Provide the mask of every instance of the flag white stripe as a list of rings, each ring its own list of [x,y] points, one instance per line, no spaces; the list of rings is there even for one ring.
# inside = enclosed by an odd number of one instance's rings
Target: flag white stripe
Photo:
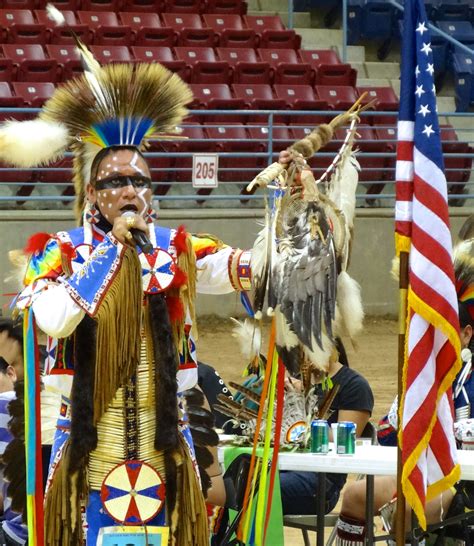
[[[456,296],[455,292],[452,288],[452,282],[445,272],[428,259],[421,253],[418,250],[412,242],[410,257],[410,271],[414,274],[438,294],[453,310],[456,314],[458,312]]]
[[[428,466],[427,479],[428,485],[435,483],[443,478],[444,476],[443,472],[439,464],[435,455],[429,446],[426,451],[427,457],[427,468]]]
[[[405,427],[423,404],[429,393],[435,381],[436,359],[439,352],[446,342],[447,337],[438,330],[435,330],[432,350],[421,370],[408,389],[405,396],[405,402],[403,416],[403,422]],[[410,327],[409,338],[409,346],[410,344],[411,329]]]
[[[395,177],[396,181],[406,182],[410,182],[413,180],[414,172],[414,166],[412,161],[397,160],[396,165],[396,170]]]
[[[437,165],[415,148],[414,149],[414,167],[415,173],[439,193],[441,197],[445,200],[447,199],[447,187],[445,175],[437,166]]]
[[[395,207],[395,217],[396,221],[411,221],[412,217],[412,212],[413,206],[411,201],[397,201]]]
[[[427,234],[431,236],[435,232],[437,242],[446,249],[450,249],[452,244],[451,233],[442,219],[431,209],[427,207],[416,198],[414,196],[413,203],[413,213],[417,220],[416,225]]]
[[[414,141],[414,129],[415,125],[413,121],[398,121],[397,127],[398,131],[398,135],[397,137],[399,141],[403,140],[404,141]]]

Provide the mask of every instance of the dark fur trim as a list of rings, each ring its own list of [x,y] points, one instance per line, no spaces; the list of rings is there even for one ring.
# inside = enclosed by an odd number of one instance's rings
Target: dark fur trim
[[[175,460],[171,452],[167,451],[164,455],[165,470],[166,478],[166,510],[170,517],[174,510],[176,504],[177,492],[177,469]]]
[[[163,294],[157,294],[149,296],[150,323],[153,340],[153,346],[156,370],[155,377],[156,408],[155,449],[159,451],[170,449],[176,449],[178,445],[178,419],[177,386],[178,354],[174,343],[166,302]]]
[[[191,424],[190,428],[194,443],[201,446],[217,446],[219,441],[218,436],[214,429],[200,425],[191,426]]]
[[[94,408],[94,386],[96,351],[96,324],[94,320],[86,315],[76,329],[74,344],[74,360],[75,372],[71,395],[71,405],[73,409],[71,417],[70,454],[70,473],[79,470],[86,464],[89,453],[97,447],[97,430],[93,422]]]

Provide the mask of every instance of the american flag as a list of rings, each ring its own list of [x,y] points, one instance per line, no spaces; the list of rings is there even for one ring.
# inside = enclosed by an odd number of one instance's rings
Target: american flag
[[[404,27],[402,46],[401,84],[396,176],[396,237],[397,251],[409,251],[409,273],[407,338],[403,378],[401,421],[399,436],[403,463],[402,484],[405,497],[415,512],[421,525],[426,528],[425,503],[447,489],[459,479],[460,473],[456,458],[451,387],[460,365],[460,350],[458,308],[455,288],[447,200],[447,186],[444,170],[437,115],[433,60],[427,19],[423,0],[405,0]]]

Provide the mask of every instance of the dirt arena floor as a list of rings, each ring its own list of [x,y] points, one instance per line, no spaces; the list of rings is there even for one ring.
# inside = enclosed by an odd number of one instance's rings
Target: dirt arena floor
[[[376,422],[389,408],[396,393],[397,385],[397,361],[398,325],[395,320],[382,318],[366,317],[364,324],[364,331],[357,339],[357,348],[352,347],[349,341],[344,340],[351,366],[365,376],[373,389],[375,400],[375,405],[372,421]],[[200,360],[214,366],[226,381],[232,380],[240,381],[245,362],[240,354],[237,341],[231,336],[232,324],[230,320],[207,317],[199,321],[199,331],[198,352]],[[299,546],[304,544],[300,531],[291,529],[285,529],[285,546]],[[310,532],[311,542],[315,544],[315,535]]]

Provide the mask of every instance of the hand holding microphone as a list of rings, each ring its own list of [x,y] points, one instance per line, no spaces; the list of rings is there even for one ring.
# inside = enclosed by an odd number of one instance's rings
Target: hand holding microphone
[[[147,254],[153,252],[153,247],[146,233],[147,225],[142,217],[136,214],[132,211],[125,211],[120,217],[115,218],[112,232],[121,243],[128,242],[132,239],[136,245],[140,247],[143,252]]]

